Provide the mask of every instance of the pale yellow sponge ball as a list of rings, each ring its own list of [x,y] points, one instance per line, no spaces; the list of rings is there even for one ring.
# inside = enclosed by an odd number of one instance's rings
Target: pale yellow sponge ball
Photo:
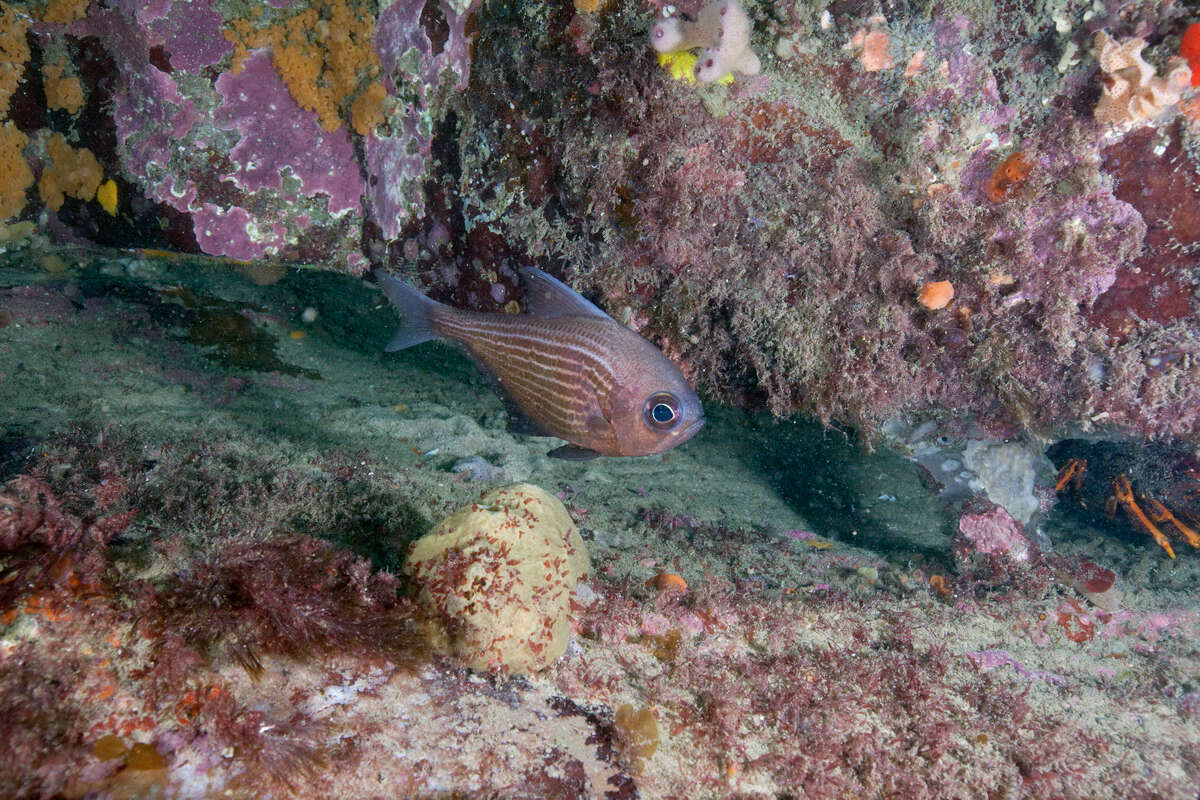
[[[589,557],[577,529],[561,502],[543,490],[530,484],[519,484],[489,492],[476,502],[453,513],[428,534],[411,545],[404,570],[416,590],[416,601],[425,618],[424,630],[433,647],[479,671],[522,673],[541,670],[564,652],[568,639],[571,594],[578,580],[586,579],[590,571]]]

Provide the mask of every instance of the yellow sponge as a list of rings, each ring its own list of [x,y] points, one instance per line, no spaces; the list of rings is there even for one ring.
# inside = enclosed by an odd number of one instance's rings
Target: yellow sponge
[[[416,590],[416,601],[424,616],[424,633],[434,649],[454,657],[477,671],[520,673],[541,670],[564,652],[569,634],[570,595],[577,581],[586,578],[590,572],[589,557],[577,529],[561,502],[540,488],[529,484],[519,484],[490,492],[475,503],[458,510],[410,547],[404,570]]]

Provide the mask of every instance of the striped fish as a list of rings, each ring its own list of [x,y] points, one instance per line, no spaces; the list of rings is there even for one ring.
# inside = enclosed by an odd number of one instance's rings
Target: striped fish
[[[526,286],[527,314],[517,315],[482,313],[456,309],[434,301],[408,285],[376,269],[374,276],[403,319],[386,349],[394,352],[438,337],[461,345],[482,369],[493,378],[514,422],[510,429],[557,437],[570,443],[551,452],[554,457],[580,459],[598,456],[644,456],[663,452],[691,438],[705,423],[701,402],[678,368],[653,344],[624,327],[566,285],[540,270],[526,267],[520,271]]]

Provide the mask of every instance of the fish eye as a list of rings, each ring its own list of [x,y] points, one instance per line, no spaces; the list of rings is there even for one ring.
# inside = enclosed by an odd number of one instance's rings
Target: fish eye
[[[662,423],[670,422],[674,418],[675,412],[671,407],[664,403],[657,403],[651,411],[651,415],[655,422]]]
[[[653,429],[662,430],[667,430],[675,426],[680,417],[678,399],[673,395],[666,392],[654,394],[647,399],[644,408],[644,417],[647,425]]]

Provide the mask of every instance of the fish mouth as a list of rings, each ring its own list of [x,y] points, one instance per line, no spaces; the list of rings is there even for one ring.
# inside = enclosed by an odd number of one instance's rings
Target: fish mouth
[[[702,416],[693,421],[680,431],[679,435],[681,440],[691,439],[706,423],[706,418]]]

